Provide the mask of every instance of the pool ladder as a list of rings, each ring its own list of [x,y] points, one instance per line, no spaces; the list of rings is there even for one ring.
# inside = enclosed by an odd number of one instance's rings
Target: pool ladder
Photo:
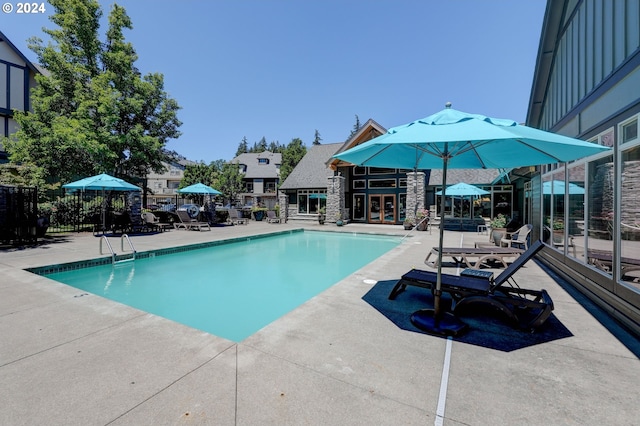
[[[105,242],[111,254],[113,264],[130,261],[134,261],[136,256],[136,251],[128,235],[127,234],[123,234],[120,239],[121,243],[121,250],[124,254],[125,250],[124,241],[126,240],[130,249],[132,256],[120,260],[116,260],[116,254],[107,237],[103,235],[100,240],[99,250],[101,255],[106,253],[103,253],[103,241]]]

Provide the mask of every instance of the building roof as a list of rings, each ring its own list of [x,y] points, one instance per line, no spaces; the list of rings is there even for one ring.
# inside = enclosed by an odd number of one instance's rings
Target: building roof
[[[265,151],[260,153],[243,153],[234,158],[231,162],[244,165],[244,174],[246,179],[265,178],[279,178],[279,169],[282,162],[282,154]]]
[[[462,182],[469,184],[476,185],[482,184],[487,185],[492,184],[501,173],[499,169],[447,169],[447,186]],[[426,185],[442,185],[442,169],[431,169],[429,179]]]
[[[24,63],[25,66],[35,73],[42,73],[42,67],[37,67],[22,54],[22,53],[5,35],[5,34],[0,31],[0,43],[5,42],[20,58]]]
[[[326,164],[329,160],[343,144],[341,143],[313,145],[308,149],[306,154],[282,184],[279,189],[322,188],[327,188],[327,178],[333,175],[333,171]]]

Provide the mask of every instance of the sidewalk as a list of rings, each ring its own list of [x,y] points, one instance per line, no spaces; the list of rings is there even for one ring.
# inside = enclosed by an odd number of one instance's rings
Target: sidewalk
[[[537,262],[530,262],[515,275],[519,283],[530,289],[546,288],[555,303],[554,313],[541,333],[519,333],[490,317],[463,318],[472,329],[460,338],[447,339],[416,332],[408,320],[412,312],[431,303],[429,291],[411,286],[393,302],[385,297],[400,276],[413,267],[429,269],[422,261],[439,236],[435,232],[411,232],[402,244],[242,342],[235,343],[78,290],[27,272],[23,268],[97,258],[99,239],[87,234],[57,238],[35,248],[0,251],[0,425],[148,425],[183,424],[244,425],[398,425],[402,424],[489,425],[634,425],[640,416],[637,394],[640,381],[640,344],[573,290],[553,280]],[[251,221],[247,226],[212,228],[212,232],[178,231],[132,237],[133,245],[140,251],[298,228],[299,224],[270,224]],[[406,235],[401,226],[349,225],[342,227],[312,224],[309,229]],[[473,247],[475,242],[488,240],[486,235],[446,231],[444,245]],[[447,266],[444,271],[456,274],[456,268]]]

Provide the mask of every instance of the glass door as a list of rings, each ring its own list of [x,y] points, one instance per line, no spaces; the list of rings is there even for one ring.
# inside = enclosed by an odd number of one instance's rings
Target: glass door
[[[383,195],[383,216],[382,223],[389,223],[394,224],[396,221],[396,205],[395,201],[396,199],[395,195],[391,194],[392,195]]]
[[[382,207],[381,209],[382,201],[382,195],[369,195],[369,223],[382,223]]]
[[[395,194],[377,194],[373,195],[369,195],[369,223],[389,223],[393,224],[396,223],[396,198]]]

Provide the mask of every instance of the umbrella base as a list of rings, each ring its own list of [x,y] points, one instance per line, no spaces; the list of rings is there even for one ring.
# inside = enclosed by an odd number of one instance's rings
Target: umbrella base
[[[457,336],[467,331],[468,325],[449,312],[442,313],[437,316],[436,317],[434,309],[423,309],[413,313],[411,316],[411,321],[417,328],[430,334],[444,336]]]

